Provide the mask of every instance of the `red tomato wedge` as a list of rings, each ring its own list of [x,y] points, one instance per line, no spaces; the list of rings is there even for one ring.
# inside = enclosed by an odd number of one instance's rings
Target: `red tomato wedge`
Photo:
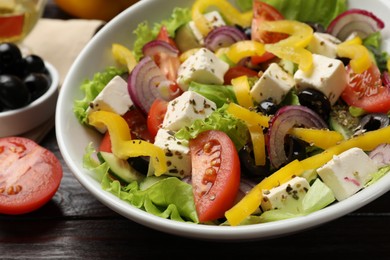
[[[134,139],[140,139],[152,142],[154,141],[154,136],[152,136],[148,130],[147,124],[147,120],[143,113],[138,109],[131,109],[122,116],[125,120],[130,128],[131,136]]]
[[[147,126],[150,133],[153,137],[155,137],[162,124],[167,110],[168,102],[164,100],[160,99],[157,99],[153,102],[147,117]]]
[[[229,85],[231,84],[231,80],[240,76],[256,77],[258,76],[258,72],[255,71],[244,66],[235,66],[230,68],[229,68],[227,72],[225,73],[224,78],[224,84]]]
[[[341,96],[341,97],[349,106],[353,106],[361,108],[368,112],[373,113],[387,113],[390,109],[390,88],[382,85],[381,74],[377,66],[374,63],[369,69],[360,74],[353,73],[352,69],[347,65],[348,84]]]
[[[223,217],[225,212],[232,207],[238,192],[240,183],[240,164],[238,154],[234,145],[230,138],[224,132],[216,130],[209,130],[199,134],[195,139],[190,140],[189,144],[192,164],[192,182],[195,204],[199,220],[201,222],[211,221]]]
[[[20,137],[8,137],[0,139],[0,213],[13,215],[31,212],[39,208],[48,202],[54,195],[58,189],[63,175],[62,167],[58,159],[53,153],[37,144],[32,140]]]
[[[103,137],[100,143],[98,151],[105,152],[112,153],[112,149],[110,136],[109,131],[106,131],[106,132]]]
[[[252,33],[251,34],[251,39],[266,44],[271,43],[275,43],[287,37],[287,35],[282,33],[278,33],[263,31],[259,29],[260,26],[263,21],[268,21],[283,20],[284,18],[283,16],[277,9],[270,5],[261,1],[255,1],[253,3],[253,17],[251,29]],[[258,64],[269,60],[275,57],[273,54],[267,52],[261,56],[252,56],[251,60],[253,64]]]

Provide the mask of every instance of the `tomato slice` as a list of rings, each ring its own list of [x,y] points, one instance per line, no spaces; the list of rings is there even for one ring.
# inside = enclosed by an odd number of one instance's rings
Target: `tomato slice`
[[[112,148],[110,136],[109,131],[106,131],[106,132],[103,137],[99,146],[99,151],[104,152],[112,153]]]
[[[199,134],[195,139],[190,140],[189,144],[192,164],[192,185],[196,209],[200,222],[211,221],[223,217],[225,212],[233,206],[239,189],[240,181],[240,164],[238,154],[232,141],[224,132],[216,130],[209,130]]]
[[[20,137],[7,137],[5,138],[0,138],[0,213],[13,215],[31,212],[39,208],[48,202],[54,195],[58,189],[63,175],[61,164],[55,155],[51,152],[29,139]]]
[[[164,100],[160,99],[157,99],[153,102],[147,117],[147,126],[150,133],[153,137],[155,137],[162,124],[167,110],[168,102]]]
[[[347,86],[341,95],[341,97],[349,106],[353,106],[361,108],[370,113],[387,113],[390,109],[390,88],[386,87],[382,85],[381,74],[377,66],[374,63],[369,69],[360,74],[355,74],[350,67],[351,66],[347,66],[348,85]]]
[[[224,77],[224,84],[229,85],[231,84],[231,80],[240,76],[256,77],[258,76],[258,72],[255,71],[244,66],[237,65],[239,66],[230,67],[228,70],[225,74]]]
[[[283,39],[287,37],[287,35],[282,33],[269,32],[260,30],[259,27],[263,21],[268,21],[283,20],[284,16],[274,7],[264,2],[260,1],[253,1],[253,17],[251,29],[251,39],[265,44],[278,42]],[[275,55],[268,52],[261,56],[253,56],[250,61],[254,64],[258,64],[269,60],[275,57]]]
[[[154,138],[149,131],[147,125],[147,120],[143,113],[138,109],[132,108],[122,116],[126,121],[130,129],[132,139],[140,139],[145,140],[149,142],[153,142]]]
[[[161,40],[166,42],[170,44],[174,47],[177,48],[177,46],[174,40],[170,37],[168,32],[166,26],[162,26],[159,32],[159,33],[156,38],[157,40]]]

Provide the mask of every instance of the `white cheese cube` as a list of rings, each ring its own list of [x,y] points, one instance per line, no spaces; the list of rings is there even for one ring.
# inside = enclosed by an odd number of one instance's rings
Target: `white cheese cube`
[[[261,205],[262,210],[265,211],[275,209],[287,209],[294,212],[300,212],[300,206],[301,202],[308,191],[310,186],[306,179],[302,177],[294,177],[289,181],[281,185],[270,190],[263,190],[263,199]]]
[[[199,94],[195,92],[191,91],[186,91],[180,96],[176,98],[168,103],[167,111],[162,124],[162,128],[169,129],[167,130],[177,131],[182,128],[191,125],[194,120],[199,119],[204,119],[214,111],[216,110],[216,104]]]
[[[295,86],[295,82],[292,76],[286,72],[276,63],[272,63],[264,72],[263,74],[257,81],[253,86],[250,92],[254,100],[259,103],[264,100],[271,98],[276,104],[279,104],[284,98],[289,91]]]
[[[167,163],[168,171],[164,175],[174,176],[182,178],[191,174],[191,160],[188,146],[183,145],[181,141],[175,138],[174,132],[160,128],[156,136],[154,144],[164,150],[167,159]]]
[[[214,11],[204,14],[204,16],[209,23],[208,22],[209,29],[210,31],[215,28],[226,25],[225,21],[224,20],[218,11]],[[199,43],[203,45],[204,43],[204,38],[202,34],[196,26],[194,22],[192,21],[189,22],[189,27],[190,27],[194,35],[199,42]]]
[[[229,69],[229,65],[225,62],[219,59],[214,53],[209,50],[205,48],[201,48],[182,63],[179,68],[177,82],[181,89],[184,91],[188,90],[188,86],[191,81],[206,84],[223,84],[224,80],[224,75],[227,71]]]
[[[128,92],[127,82],[123,78],[119,76],[115,76],[103,89],[98,95],[90,104],[87,110],[88,114],[94,111],[106,111],[115,113],[121,115],[125,114],[133,104],[133,103]],[[105,126],[100,128],[96,129],[103,133],[106,131]]]
[[[341,41],[332,35],[325,33],[323,33],[315,32],[311,41],[307,47],[307,49],[313,53],[325,56],[331,58],[336,58],[337,56],[337,45],[341,43]]]
[[[321,55],[313,54],[313,68],[311,73],[306,73],[302,70],[298,70],[294,75],[294,77],[296,84],[298,90],[302,90],[308,88],[314,88],[320,91],[325,94],[333,106],[345,88],[347,84],[347,74],[345,68],[343,64],[340,60],[329,58]]]
[[[335,157],[323,166],[317,169],[317,173],[326,185],[333,191],[335,198],[339,201],[346,199],[361,189],[371,178],[373,173],[379,170],[373,160],[360,148],[352,148]]]

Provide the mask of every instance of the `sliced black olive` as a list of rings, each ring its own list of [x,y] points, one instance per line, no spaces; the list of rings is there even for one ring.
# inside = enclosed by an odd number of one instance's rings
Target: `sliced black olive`
[[[258,106],[256,106],[256,111],[262,113],[266,115],[271,115],[275,114],[279,107],[272,101],[273,100],[268,99],[260,102]]]
[[[22,107],[26,105],[30,102],[31,95],[28,89],[25,85],[22,80],[15,76],[11,75],[0,75],[0,101],[5,108],[14,109]]]
[[[315,31],[313,32],[325,33],[326,31],[325,27],[322,24],[313,22],[306,22],[306,24],[307,24]]]
[[[306,148],[309,144],[301,140],[294,137],[288,135],[285,139],[285,149],[286,155],[288,159],[287,163],[292,161],[296,159],[301,160],[305,159],[306,157]]]
[[[149,157],[131,157],[127,160],[131,167],[132,167],[137,171],[141,173],[146,173],[148,172],[149,164]]]
[[[239,152],[239,154],[241,169],[242,174],[244,174],[248,177],[252,178],[256,178],[259,181],[266,177],[270,174],[269,168],[269,164],[268,159],[265,166],[257,166],[255,163],[253,151],[252,146],[251,144],[246,144]]]
[[[307,88],[298,93],[298,96],[300,104],[309,108],[316,112],[322,118],[327,122],[328,121],[331,110],[331,105],[329,99],[320,91],[316,89],[312,88]]]
[[[371,113],[373,114],[368,114],[363,117],[360,122],[360,126],[359,130],[372,131],[380,129],[389,125],[390,124],[390,120],[387,114],[383,113]]]

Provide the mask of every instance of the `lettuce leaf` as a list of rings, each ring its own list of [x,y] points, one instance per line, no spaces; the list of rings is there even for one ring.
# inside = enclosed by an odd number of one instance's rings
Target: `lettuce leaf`
[[[166,27],[170,37],[175,37],[175,32],[178,28],[191,20],[191,16],[190,9],[186,8],[180,8],[176,7],[173,11],[170,18],[159,23],[155,23],[154,25],[150,27],[147,21],[140,23],[133,33],[137,36],[133,46],[133,51],[136,59],[139,60],[143,56],[142,49],[145,44],[155,39],[157,36],[162,26]]]
[[[182,181],[175,177],[162,178],[146,189],[141,190],[137,181],[134,181],[123,187],[119,181],[114,179],[109,175],[107,163],[101,163],[93,156],[96,152],[91,142],[87,147],[83,160],[83,166],[91,171],[93,178],[100,182],[103,190],[111,193],[132,205],[154,215],[161,217],[178,221],[187,221],[195,223],[199,223],[194,202],[193,194],[191,185]]]
[[[196,138],[197,135],[207,130],[219,130],[224,132],[228,135],[235,145],[238,152],[249,140],[249,133],[247,127],[244,122],[235,118],[226,112],[227,105],[224,106],[218,109],[211,114],[205,120],[198,119],[193,122],[191,126],[183,128],[176,133],[175,137],[182,140],[188,140]]]
[[[73,106],[73,111],[76,117],[80,123],[86,123],[87,119],[87,115],[86,111],[89,105],[103,89],[107,85],[111,79],[118,75],[121,75],[125,73],[125,70],[114,67],[107,67],[104,72],[99,72],[94,75],[92,80],[85,80],[80,87],[82,91],[85,95],[83,99],[79,100],[75,100]]]
[[[274,7],[281,12],[286,19],[302,21],[303,22],[317,22],[327,27],[334,18],[341,13],[347,10],[347,0],[261,0],[264,2]],[[252,0],[236,0],[236,4],[240,7],[248,10],[248,7]]]
[[[232,86],[226,85],[213,85],[203,84],[192,81],[189,86],[189,90],[197,93],[216,103],[217,108],[221,107],[225,104],[231,102],[237,103],[237,100]]]

